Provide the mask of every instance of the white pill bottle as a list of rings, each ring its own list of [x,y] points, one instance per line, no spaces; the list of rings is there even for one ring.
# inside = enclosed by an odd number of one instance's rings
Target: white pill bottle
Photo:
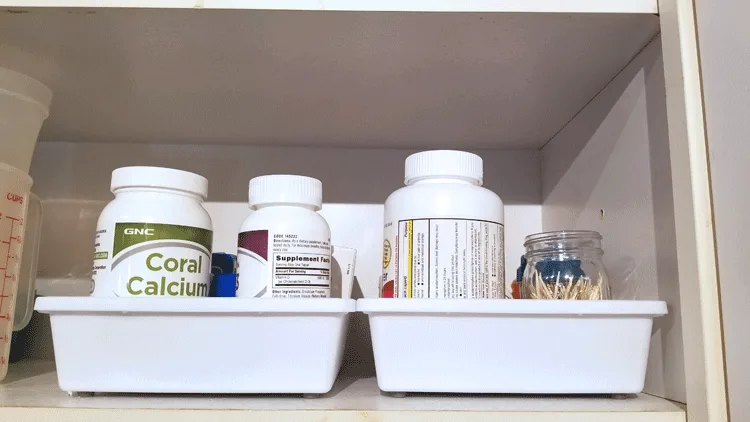
[[[103,210],[98,220],[95,242],[91,294],[100,297],[179,297],[208,296],[210,283],[212,237],[212,220],[202,205],[207,196],[208,182],[204,177],[190,172],[168,168],[150,167],[124,167],[112,171],[111,191],[116,197]]]
[[[330,298],[331,246],[330,242],[331,232],[328,223],[318,212],[322,206],[322,185],[319,180],[309,177],[293,175],[267,175],[251,179],[249,183],[249,205],[253,212],[243,222],[238,237],[238,282],[237,297],[278,298]]]
[[[383,259],[383,272],[380,295],[387,298],[504,298],[504,213],[502,201],[495,193],[481,186],[483,181],[483,161],[478,155],[462,151],[436,150],[412,154],[405,161],[405,186],[392,193],[385,201]]]

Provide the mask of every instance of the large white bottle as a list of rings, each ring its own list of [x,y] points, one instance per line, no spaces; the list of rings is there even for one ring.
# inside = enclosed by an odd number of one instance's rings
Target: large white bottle
[[[481,186],[483,181],[483,160],[475,154],[459,151],[439,150],[422,152],[410,155],[405,162],[405,187],[398,189],[389,196],[385,204],[383,259],[383,276],[381,280],[381,297],[408,298],[504,298],[504,214],[502,201],[495,193]]]

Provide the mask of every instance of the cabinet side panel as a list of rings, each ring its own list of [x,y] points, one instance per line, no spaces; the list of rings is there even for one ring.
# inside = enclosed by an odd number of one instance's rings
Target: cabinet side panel
[[[660,299],[669,302],[669,315],[655,320],[645,392],[682,402],[686,401],[682,341],[679,287],[677,273],[677,254],[669,144],[667,126],[664,76],[659,39],[650,44],[584,109],[542,149],[543,225],[544,230],[587,229],[599,231],[603,236],[604,257],[616,299]]]
[[[721,327],[721,320],[714,231],[704,119],[702,90],[699,66],[694,4],[692,0],[660,0],[660,16],[666,85],[671,164],[673,179],[681,302],[683,309],[683,331],[688,409],[688,422],[721,422],[727,420],[726,384]]]
[[[750,90],[750,28],[746,19],[750,14],[750,3],[736,0],[695,0],[706,121],[705,122],[709,153],[720,283],[723,331],[725,351],[729,415],[732,421],[750,421],[750,361],[746,358],[750,347],[747,322],[750,317],[750,283],[748,279],[748,260],[750,256],[747,245],[750,235],[750,188],[747,184],[750,180]]]

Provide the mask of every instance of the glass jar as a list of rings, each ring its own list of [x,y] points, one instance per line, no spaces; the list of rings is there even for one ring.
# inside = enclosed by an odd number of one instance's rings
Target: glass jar
[[[609,282],[602,260],[601,235],[594,231],[557,231],[534,234],[526,237],[525,242],[527,264],[520,287],[520,295],[522,299],[602,300],[611,298]]]

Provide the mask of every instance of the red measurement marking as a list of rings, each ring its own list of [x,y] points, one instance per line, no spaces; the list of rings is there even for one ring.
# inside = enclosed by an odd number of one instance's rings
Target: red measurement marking
[[[6,243],[8,244],[8,248],[5,265],[6,270],[4,272],[4,278],[2,284],[2,289],[0,292],[0,311],[2,311],[3,307],[4,298],[5,294],[6,283],[6,279],[10,278],[7,274],[7,268],[10,257],[10,240]],[[19,220],[10,216],[5,217],[11,220],[10,234],[11,238],[13,234],[13,229],[14,223]],[[10,321],[9,315],[6,319]]]
[[[13,237],[14,228],[14,224],[19,221],[21,225],[23,220],[21,217],[21,219],[9,216],[4,216],[11,221],[9,236],[10,236],[8,241],[1,242],[8,245],[6,257],[5,266],[3,269],[4,275],[2,282],[2,288],[0,291],[0,311],[2,311],[5,298],[10,296],[5,295],[6,283],[6,279],[16,280],[15,274],[8,275],[7,270],[9,261],[11,258],[11,243],[14,239],[20,243],[18,237]],[[7,312],[5,316],[0,316],[0,319],[5,319],[10,321],[10,316]],[[14,255],[11,259],[15,259]]]

